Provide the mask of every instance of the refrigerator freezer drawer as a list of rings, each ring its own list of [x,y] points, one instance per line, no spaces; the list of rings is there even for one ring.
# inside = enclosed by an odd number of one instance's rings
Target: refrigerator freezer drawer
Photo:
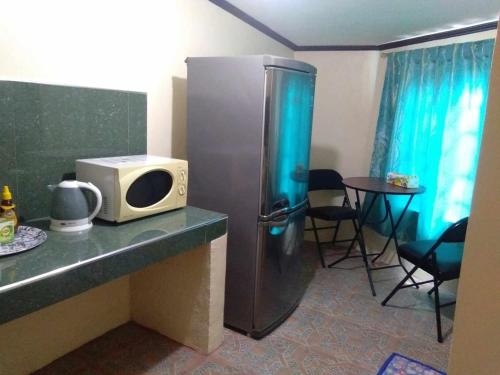
[[[255,304],[253,337],[261,337],[277,326],[288,317],[298,304],[314,274],[315,259],[307,256],[303,248],[303,237],[306,206],[304,206],[289,214],[277,217],[273,220],[259,223],[259,233]]]

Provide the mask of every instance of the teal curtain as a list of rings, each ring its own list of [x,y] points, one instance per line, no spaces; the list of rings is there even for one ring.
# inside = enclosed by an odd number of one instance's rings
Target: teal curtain
[[[388,54],[386,75],[382,95],[370,171],[370,176],[383,177],[390,171],[406,174],[417,175],[426,192],[415,197],[400,227],[399,238],[406,240],[436,238],[449,224],[469,215],[486,107],[489,77],[494,44],[494,40],[479,41]],[[392,211],[398,217],[406,201],[407,197],[390,197]],[[369,219],[374,222],[385,213],[381,200],[374,207]],[[389,223],[371,225],[385,235],[389,235]]]

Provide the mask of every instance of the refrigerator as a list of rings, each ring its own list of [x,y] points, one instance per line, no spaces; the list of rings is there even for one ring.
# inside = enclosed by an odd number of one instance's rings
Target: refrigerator
[[[316,69],[311,65],[295,60],[267,55],[232,57],[195,57],[186,59],[187,67],[187,152],[189,167],[188,204],[228,214],[228,233],[224,325],[257,338],[263,337],[281,324],[298,305],[314,273],[315,260],[303,250],[303,238],[307,193],[310,145]]]

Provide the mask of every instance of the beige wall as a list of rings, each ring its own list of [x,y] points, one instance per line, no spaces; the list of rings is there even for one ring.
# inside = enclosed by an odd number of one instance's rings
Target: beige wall
[[[181,157],[185,156],[185,105],[186,70],[184,61],[187,56],[253,54],[265,53],[289,57],[293,57],[293,51],[271,39],[206,0],[187,0],[141,1],[137,0],[75,1],[53,0],[44,1],[28,0],[0,0],[0,79],[143,91],[148,93],[148,152],[161,155]]]
[[[110,330],[129,321],[131,317],[129,301],[130,297],[129,276],[127,275],[82,293],[19,318],[0,325],[0,374],[19,375],[28,374],[48,364],[57,358],[75,349]]]
[[[379,51],[347,51],[345,52],[295,52],[295,58],[309,63],[317,67],[318,71],[317,76],[311,151],[311,168],[332,168],[336,169],[345,176],[364,175],[368,173],[370,160],[379,101],[378,84],[377,86]]]
[[[500,373],[500,248],[500,155],[498,149],[500,138],[500,44],[496,43],[494,61],[491,76],[487,112],[471,212],[460,279],[454,327],[454,333],[449,364],[449,375],[481,375]]]
[[[311,146],[311,168],[330,168],[335,169],[345,177],[368,175],[381,90],[379,89],[383,82],[383,74],[379,74],[380,51],[343,51],[341,52],[295,52],[295,58],[312,64],[318,69],[316,83],[313,124]],[[310,194],[312,205],[329,204],[328,195],[319,192]],[[340,239],[350,236],[351,224],[342,226]],[[326,241],[332,236],[331,231],[325,230],[320,232],[321,240]],[[313,234],[310,232],[306,234],[306,240],[314,240]],[[318,222],[321,227],[327,224]]]

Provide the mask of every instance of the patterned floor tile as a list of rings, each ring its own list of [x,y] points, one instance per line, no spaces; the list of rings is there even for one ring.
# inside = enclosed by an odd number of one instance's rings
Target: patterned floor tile
[[[102,358],[97,362],[98,367],[111,374],[175,374],[179,374],[187,371],[206,358],[191,349],[183,346],[170,340],[166,340],[158,334],[152,334],[153,339],[149,340],[145,340],[139,345],[132,345],[114,354]]]
[[[335,357],[336,353],[326,353],[323,351],[314,350],[314,348],[306,345],[302,345],[294,340],[285,337],[283,333],[276,332],[261,340],[248,352],[236,360],[233,359],[233,365],[243,374],[255,373],[258,374],[271,374],[275,375],[286,374],[332,374],[332,369],[338,369],[333,374],[369,374],[368,369],[354,364],[342,359]],[[217,351],[214,356],[218,356],[221,354]]]
[[[211,360],[208,360],[203,362],[196,368],[189,372],[189,374],[194,375],[239,375],[243,373],[235,368],[228,365]],[[253,373],[247,373],[250,375]]]
[[[372,329],[367,329],[349,321],[338,318],[331,317],[327,317],[323,323],[319,325],[312,323],[313,331],[309,336],[305,345],[312,349],[337,358],[345,362],[372,369],[376,369],[379,364],[389,354],[386,349],[390,344],[396,340],[394,337]]]
[[[109,356],[132,345],[140,343],[151,335],[152,331],[133,323],[128,323],[110,331],[100,337],[89,342],[75,351],[74,354],[90,361],[96,358]]]
[[[53,362],[48,366],[36,372],[37,375],[89,375],[93,374],[97,375],[101,375],[102,373],[99,369],[94,367],[81,358],[71,353]]]
[[[224,342],[219,348],[208,356],[204,356],[157,333],[133,323],[128,323],[81,347],[40,370],[36,374],[125,374],[171,375],[178,374],[207,375],[231,375],[235,374],[254,375],[370,375],[374,374],[392,352],[397,352],[428,364],[440,370],[446,369],[451,338],[447,337],[442,345],[436,342],[434,299],[426,294],[431,286],[424,286],[419,289],[409,288],[399,291],[385,308],[380,303],[402,277],[403,271],[399,268],[373,272],[377,297],[371,296],[365,269],[360,258],[348,260],[331,269],[319,268],[299,307],[279,328],[261,340],[255,340],[230,330],[224,329]],[[451,307],[443,309],[443,332],[451,332],[454,311]],[[340,251],[326,253],[330,262]],[[443,303],[452,299],[452,295],[442,293]],[[310,243],[310,251],[316,251]]]

